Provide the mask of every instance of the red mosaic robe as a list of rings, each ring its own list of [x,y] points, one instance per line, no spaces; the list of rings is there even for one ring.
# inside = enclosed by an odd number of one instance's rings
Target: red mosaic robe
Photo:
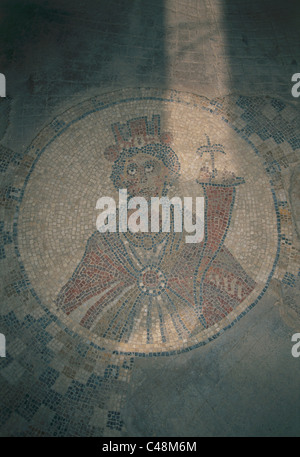
[[[235,186],[221,186],[205,184],[204,188],[206,197],[205,236],[203,242],[196,244],[185,244],[183,240],[176,246],[177,235],[167,234],[162,246],[163,254],[156,266],[153,263],[145,269],[140,260],[134,258],[134,250],[124,242],[123,234],[95,232],[88,241],[84,255],[73,275],[62,289],[56,301],[57,305],[68,315],[75,315],[83,327],[90,329],[102,337],[108,337],[126,342],[137,328],[135,323],[140,319],[140,327],[148,342],[154,341],[151,332],[155,325],[160,329],[160,337],[163,342],[169,339],[173,330],[180,336],[192,334],[199,325],[207,329],[221,320],[245,300],[254,288],[255,283],[225,246],[224,242],[230,222],[234,202]]]

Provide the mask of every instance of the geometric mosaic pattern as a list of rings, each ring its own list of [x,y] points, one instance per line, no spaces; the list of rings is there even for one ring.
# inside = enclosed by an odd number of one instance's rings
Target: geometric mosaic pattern
[[[170,356],[208,343],[243,318],[260,300],[273,280],[292,290],[299,282],[299,253],[293,244],[293,221],[283,181],[284,171],[299,161],[299,130],[296,113],[282,102],[271,98],[230,96],[214,100],[178,92],[149,89],[127,89],[92,98],[64,112],[39,134],[22,157],[14,154],[3,159],[2,174],[14,171],[14,181],[1,188],[0,258],[3,284],[0,329],[7,337],[7,357],[1,360],[1,433],[8,436],[12,429],[15,436],[117,436],[122,433],[124,424],[120,413],[136,356]],[[186,244],[180,233],[137,234],[125,233],[100,234],[96,229],[96,201],[102,196],[111,196],[118,200],[118,189],[126,182],[133,196],[138,191],[153,192],[154,182],[158,192],[170,196],[203,196],[205,200],[205,237],[200,244]],[[140,171],[147,161],[147,171],[158,173],[143,178]],[[298,304],[291,301],[295,317],[300,316]],[[125,174],[138,169],[138,176],[133,178]]]

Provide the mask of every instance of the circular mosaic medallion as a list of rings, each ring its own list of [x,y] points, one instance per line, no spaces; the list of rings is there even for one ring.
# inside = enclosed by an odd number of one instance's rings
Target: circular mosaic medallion
[[[31,168],[25,180],[16,216],[17,230],[17,250],[31,290],[44,308],[50,311],[66,328],[107,350],[140,354],[157,354],[188,350],[208,342],[235,323],[261,299],[274,272],[279,253],[278,205],[270,174],[260,152],[261,140],[251,139],[241,107],[236,103],[233,116],[226,116],[222,105],[194,95],[151,89],[129,89],[93,98],[66,111],[41,132],[30,147],[28,157],[32,159]],[[202,197],[204,202],[204,232],[200,242],[186,242],[191,230],[174,231],[175,208],[170,210],[170,231],[134,232],[121,230],[120,189],[127,192],[127,199],[142,196],[147,203],[153,197],[177,197],[181,199]],[[102,233],[95,226],[100,212],[96,202],[102,197],[111,197],[116,203],[116,230]],[[196,227],[192,213],[190,223]]]
[[[166,278],[164,274],[158,269],[152,266],[146,266],[141,272],[138,280],[138,284],[141,291],[145,294],[150,296],[154,296],[161,295],[165,291],[166,287]]]

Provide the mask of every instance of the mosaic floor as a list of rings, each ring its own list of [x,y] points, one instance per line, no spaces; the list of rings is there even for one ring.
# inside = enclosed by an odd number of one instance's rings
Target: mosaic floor
[[[102,347],[120,352],[147,353],[170,353],[203,344],[240,319],[262,296],[275,271],[279,252],[279,230],[277,224],[286,201],[284,193],[272,179],[278,165],[273,159],[271,169],[258,149],[263,146],[260,137],[255,143],[250,140],[251,127],[243,119],[243,110],[251,104],[242,98],[235,101],[241,116],[232,123],[230,112],[223,118],[221,102],[212,104],[205,99],[169,92],[142,90],[109,94],[105,97],[94,98],[64,113],[35,139],[27,158],[30,169],[24,184],[20,183],[14,191],[20,195],[16,212],[17,224],[14,235],[26,277],[27,289],[32,289],[43,307],[55,315],[65,326]],[[169,197],[205,196],[205,236],[201,243],[186,244],[182,233],[99,233],[96,229],[96,202],[100,196],[109,196],[118,201],[118,190],[126,186],[132,195],[143,195],[147,191],[157,196],[155,179],[162,180],[162,187],[167,182]],[[133,185],[129,180],[125,161],[135,147],[131,168],[142,155],[165,166],[157,174],[149,172],[145,179],[134,176]],[[268,109],[275,116],[279,109],[274,102]],[[170,171],[171,176],[165,179],[165,172]],[[296,263],[291,274],[297,274]]]
[[[9,342],[7,358],[1,361],[4,381],[1,419],[3,435],[13,429],[15,435],[87,436],[117,436],[124,432],[124,419],[121,415],[135,358],[174,356],[207,345],[233,326],[238,326],[260,302],[272,282],[293,289],[300,282],[299,253],[292,241],[296,228],[284,182],[286,170],[299,163],[300,131],[296,111],[281,101],[270,97],[231,96],[212,100],[187,93],[155,89],[126,89],[91,98],[63,112],[39,133],[23,155],[14,155],[4,148],[1,165],[2,179],[1,236],[0,253],[4,278],[3,304],[0,322]],[[101,233],[96,230],[97,199],[107,195],[118,201],[118,191],[126,188],[131,196],[205,197],[204,238],[200,243],[185,243],[185,232],[132,233],[128,232]],[[283,314],[297,321],[300,317],[299,307],[292,299],[289,305],[281,308]],[[7,184],[13,170],[15,180]],[[32,372],[36,382],[32,386]]]

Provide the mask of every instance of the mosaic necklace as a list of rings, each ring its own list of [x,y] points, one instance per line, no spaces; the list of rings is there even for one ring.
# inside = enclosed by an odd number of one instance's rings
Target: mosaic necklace
[[[155,247],[164,241],[169,234],[168,232],[164,233],[163,232],[151,233],[145,233],[139,232],[135,233],[129,232],[127,232],[123,234],[128,242],[136,247],[141,247],[145,249],[146,250],[150,250],[155,249]]]

